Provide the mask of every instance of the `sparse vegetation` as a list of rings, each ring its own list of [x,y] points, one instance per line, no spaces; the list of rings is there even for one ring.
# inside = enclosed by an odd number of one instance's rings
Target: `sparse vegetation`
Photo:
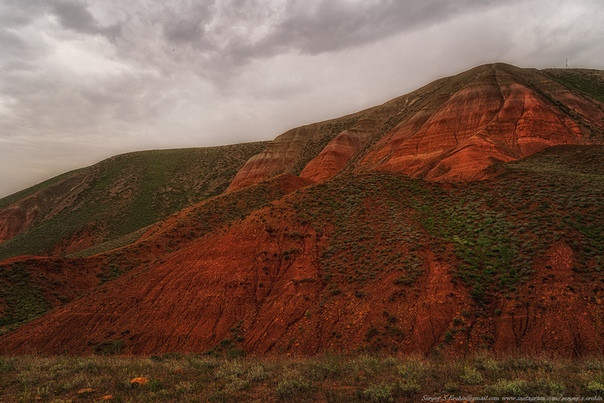
[[[575,89],[601,102],[604,102],[604,75],[601,71],[593,70],[560,69],[559,69],[544,70],[550,77],[568,87],[572,89]]]
[[[69,253],[69,246],[73,238],[90,238],[92,246],[127,235],[166,217],[175,212],[194,203],[222,193],[246,160],[263,149],[267,143],[257,142],[230,146],[137,152],[115,156],[90,167],[64,174],[1,200],[0,208],[70,178],[74,182],[73,187],[78,190],[72,194],[71,188],[57,190],[65,193],[53,195],[53,199],[64,200],[65,209],[50,213],[57,206],[40,206],[39,218],[28,231],[0,245],[0,260],[13,256],[29,254],[40,255],[55,253]]]
[[[155,248],[169,248],[177,242],[181,246],[235,221],[243,219],[252,212],[283,196],[285,192],[282,188],[279,177],[241,190],[207,200],[188,209],[176,223],[166,228],[162,226],[148,228],[146,230],[162,232],[157,238],[152,236],[145,242],[131,244],[125,248],[107,252],[102,257],[101,272],[97,274],[98,285],[113,280],[135,267],[146,265],[156,257],[149,251]],[[24,265],[20,263],[0,266],[0,285],[4,284],[5,291],[0,286],[0,298],[3,298],[8,308],[5,312],[0,311],[0,332],[8,330],[4,326],[21,324],[45,312],[51,306],[39,291],[43,286],[56,288],[56,284],[48,284],[44,276],[37,276],[37,282],[27,280],[29,275]],[[65,260],[58,259],[46,263],[57,270],[64,270]],[[72,262],[70,269],[75,270],[81,262],[73,256],[66,260]],[[289,257],[296,255],[299,251],[293,249],[285,251]],[[91,249],[96,251],[111,247],[103,244]],[[56,298],[63,302],[69,301],[59,294]],[[78,255],[87,255],[92,253],[85,251]],[[14,294],[21,297],[10,297]],[[18,315],[12,312],[22,312]]]
[[[314,283],[321,286],[319,301],[304,314],[311,321],[344,297],[362,303],[374,297],[370,284],[382,280],[391,287],[386,288],[388,302],[420,296],[419,286],[433,262],[447,262],[452,280],[467,287],[477,304],[471,315],[502,314],[500,306],[490,306],[491,302],[514,296],[532,274],[534,262],[542,258],[554,243],[563,242],[573,248],[577,263],[573,269],[578,281],[599,281],[603,266],[604,174],[602,160],[602,146],[553,148],[521,161],[502,165],[499,176],[490,180],[445,186],[384,172],[344,173],[330,181],[302,189],[284,199],[285,207],[270,203],[285,195],[278,178],[212,199],[188,209],[167,225],[151,228],[147,240],[104,255],[99,282],[110,280],[134,267],[144,265],[152,249],[182,247],[188,242],[242,219],[262,207],[267,207],[266,215],[254,216],[272,238],[283,237],[282,250],[262,257],[264,273],[270,273],[274,265],[292,264],[301,256],[307,232],[300,230],[306,227],[312,230],[321,241],[318,251],[319,277],[296,279],[296,285]],[[368,351],[397,351],[407,335],[399,312],[376,319],[369,337],[365,338]],[[471,313],[461,314],[439,341],[446,347],[452,345],[464,332],[464,321]],[[15,310],[13,299],[2,297],[9,308],[4,315],[6,324],[23,322],[14,316],[6,323],[6,314]],[[294,221],[296,226],[284,232],[274,223]],[[27,316],[27,321],[43,311],[35,308]],[[26,292],[22,294],[31,299],[38,294]],[[0,280],[10,271],[1,270]],[[492,343],[492,337],[480,342]],[[9,287],[13,282],[4,280]]]
[[[316,130],[316,135],[307,142],[301,152],[292,170],[293,174],[298,175],[309,162],[320,153],[327,144],[342,131],[349,129],[358,121],[360,114],[356,114],[349,117],[342,118],[317,124],[319,126]]]
[[[601,360],[586,359],[577,361],[530,358],[531,365],[526,365],[526,359],[511,358],[495,359],[484,356],[446,361],[411,358],[324,355],[312,358],[259,358],[229,359],[195,355],[167,354],[161,356],[130,358],[98,356],[86,357],[0,357],[0,401],[33,401],[41,399],[51,401],[92,400],[97,401],[108,395],[111,401],[243,401],[254,400],[277,401],[419,401],[424,396],[507,396],[578,397],[601,396],[604,392],[604,365]]]
[[[31,281],[27,267],[22,264],[17,264],[13,266],[0,268],[0,299],[5,302],[7,309],[0,318],[0,334],[34,318],[44,313],[47,309],[47,305],[41,290]]]
[[[361,293],[363,284],[393,270],[401,271],[393,282],[404,289],[409,289],[423,272],[425,252],[432,251],[448,261],[457,260],[457,277],[469,286],[473,297],[479,302],[486,302],[496,293],[505,292],[512,293],[531,275],[533,262],[558,240],[563,240],[574,247],[581,261],[582,272],[601,271],[604,240],[602,213],[604,206],[600,196],[604,191],[604,174],[601,169],[600,148],[555,148],[517,163],[507,164],[508,173],[499,179],[465,184],[446,191],[440,186],[386,173],[344,174],[329,182],[305,190],[294,202],[300,221],[314,226],[317,232],[329,234],[329,243],[321,255],[321,265],[326,281],[344,284],[356,294]],[[577,153],[582,153],[582,165],[570,159]],[[452,245],[454,256],[449,256],[448,245]],[[348,291],[338,286],[343,294]]]

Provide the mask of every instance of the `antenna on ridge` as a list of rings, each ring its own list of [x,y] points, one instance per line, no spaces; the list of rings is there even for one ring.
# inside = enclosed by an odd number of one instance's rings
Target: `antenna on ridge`
[[[566,68],[568,68],[568,58],[566,58]]]

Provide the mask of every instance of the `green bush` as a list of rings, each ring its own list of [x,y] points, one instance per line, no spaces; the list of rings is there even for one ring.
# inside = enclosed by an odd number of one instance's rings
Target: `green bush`
[[[486,395],[503,396],[515,397],[524,396],[531,391],[529,387],[528,382],[522,379],[508,380],[503,379],[492,385],[486,388],[485,393]]]
[[[413,381],[402,381],[398,380],[396,387],[396,391],[397,395],[408,396],[412,396],[421,391],[421,386],[417,382]]]
[[[461,376],[461,380],[464,384],[471,385],[477,385],[482,383],[483,382],[483,378],[481,373],[476,369],[468,366],[464,366],[463,375]]]
[[[299,396],[303,396],[308,394],[311,390],[311,384],[305,380],[301,377],[294,378],[284,379],[279,382],[276,388],[276,393],[280,399],[294,399]]]
[[[604,395],[604,383],[592,380],[591,382],[590,380],[586,386],[586,389],[588,392],[600,395]]]
[[[393,386],[388,384],[380,384],[378,385],[373,385],[365,389],[362,394],[364,398],[370,401],[375,402],[394,402],[393,390]]]

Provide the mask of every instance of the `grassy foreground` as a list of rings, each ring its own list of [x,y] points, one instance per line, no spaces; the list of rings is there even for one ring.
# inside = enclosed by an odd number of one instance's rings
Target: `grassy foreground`
[[[79,401],[281,401],[439,401],[447,401],[461,396],[472,397],[543,397],[539,400],[562,401],[581,397],[600,402],[604,396],[604,359],[565,360],[538,358],[516,358],[496,359],[486,356],[451,360],[439,358],[426,359],[413,357],[403,358],[363,356],[348,357],[327,355],[310,358],[245,358],[225,359],[206,356],[170,354],[145,358],[131,358],[102,356],[84,357],[0,357],[0,402],[52,401],[56,402]]]

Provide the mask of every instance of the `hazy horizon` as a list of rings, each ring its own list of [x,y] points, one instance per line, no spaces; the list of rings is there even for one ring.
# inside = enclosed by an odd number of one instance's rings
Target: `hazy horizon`
[[[0,198],[63,172],[92,164],[113,155],[137,150],[210,146],[272,139],[289,128],[352,113],[409,92],[436,79],[458,73],[483,63],[504,62],[523,67],[564,67],[567,59],[570,67],[604,69],[604,26],[604,3],[594,0],[570,1],[425,1],[267,1],[247,0],[159,3],[141,0],[132,2],[67,0],[53,2],[0,0],[0,50],[3,55],[0,69]]]

